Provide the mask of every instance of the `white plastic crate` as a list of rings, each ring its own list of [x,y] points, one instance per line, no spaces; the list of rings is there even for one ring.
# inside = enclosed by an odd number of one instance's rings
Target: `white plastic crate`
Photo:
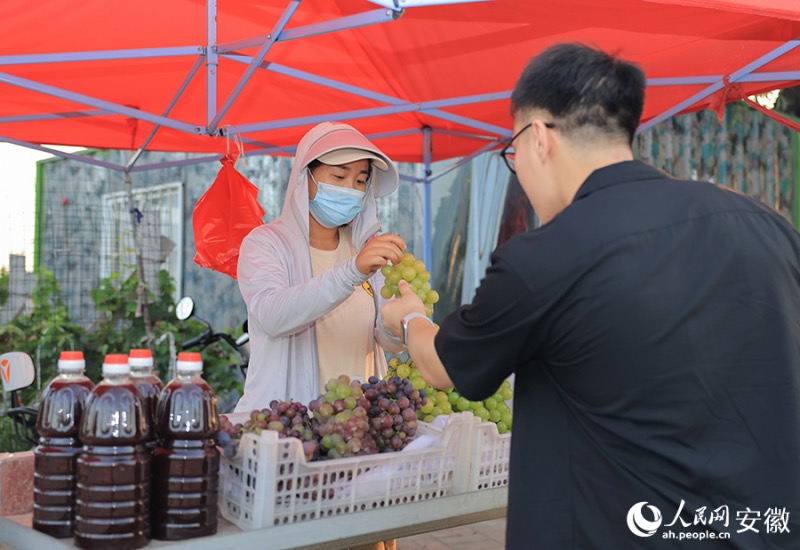
[[[508,486],[511,433],[499,434],[496,424],[492,422],[481,422],[480,418],[469,413],[470,412],[460,413],[466,415],[472,422],[471,437],[472,441],[470,452],[462,458],[469,463],[470,476],[466,491],[474,491],[490,488]],[[440,422],[448,418],[445,414],[436,418],[433,424],[422,423],[431,431],[441,430]]]
[[[452,414],[443,429],[434,429],[420,422],[416,439],[430,442],[428,448],[314,462],[308,462],[303,454],[301,442],[294,438],[279,438],[277,432],[266,430],[259,435],[247,434],[242,437],[236,458],[222,457],[220,476],[220,514],[242,529],[255,529],[379,508],[396,504],[419,501],[466,492],[470,483],[470,456],[473,452],[472,439],[475,423],[468,413]]]
[[[508,486],[511,433],[499,434],[495,422],[483,422],[474,427],[474,447],[469,486],[468,490],[473,491],[490,488]]]

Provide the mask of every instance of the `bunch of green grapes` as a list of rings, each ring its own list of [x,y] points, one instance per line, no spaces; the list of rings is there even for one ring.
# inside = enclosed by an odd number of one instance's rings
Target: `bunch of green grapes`
[[[454,412],[468,411],[477,416],[484,422],[489,421],[495,423],[500,434],[511,432],[512,422],[512,413],[506,402],[514,396],[509,380],[505,380],[493,395],[481,401],[472,401],[462,396],[454,387],[444,391],[448,403]],[[437,404],[441,404],[441,397],[437,391],[436,399]],[[435,405],[432,412],[436,411]]]
[[[432,289],[429,281],[431,276],[423,261],[416,259],[412,253],[405,253],[400,263],[396,265],[387,264],[380,269],[386,281],[380,292],[384,299],[401,296],[397,285],[401,279],[405,279],[423,302],[425,306],[426,314],[431,318],[433,311],[433,305],[439,301],[439,293]]]
[[[456,388],[436,389],[425,381],[411,359],[402,362],[397,358],[391,358],[389,365],[389,376],[395,375],[408,377],[413,386],[427,397],[425,405],[417,410],[418,419],[430,423],[436,416],[451,414],[455,412],[470,412],[485,422],[490,421],[495,423],[500,434],[511,432],[512,422],[512,413],[506,402],[514,396],[509,380],[505,380],[493,395],[481,401],[472,401],[460,395]]]

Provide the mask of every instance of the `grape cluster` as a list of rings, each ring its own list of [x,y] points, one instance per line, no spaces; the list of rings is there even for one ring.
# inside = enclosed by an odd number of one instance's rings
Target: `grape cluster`
[[[509,380],[505,380],[493,395],[481,401],[471,401],[461,395],[456,388],[437,389],[426,383],[411,359],[403,363],[397,358],[392,358],[389,363],[389,371],[387,377],[396,376],[406,376],[415,387],[425,392],[428,398],[425,404],[417,410],[418,419],[430,423],[436,416],[451,414],[455,412],[470,412],[485,422],[490,421],[495,423],[500,434],[511,432],[512,422],[512,413],[506,402],[514,396]]]
[[[449,414],[453,412],[470,412],[485,422],[495,422],[499,434],[511,432],[512,422],[512,413],[505,401],[513,396],[513,392],[508,381],[504,381],[501,386],[493,395],[481,401],[471,401],[464,397],[454,388],[436,391],[431,401],[432,406],[421,411],[424,421],[430,422],[437,416],[441,414]]]
[[[247,422],[234,424],[224,415],[220,415],[221,429],[215,436],[226,457],[235,456],[238,442],[242,435],[249,432],[259,435],[264,430],[274,430],[282,437],[294,437],[302,441],[303,451],[308,461],[331,459],[402,450],[416,434],[420,412],[428,403],[424,387],[425,383],[417,371],[413,380],[404,375],[404,369],[394,370],[392,376],[384,379],[372,375],[366,383],[350,379],[346,374],[328,381],[324,387],[324,392],[306,406],[292,401],[272,401],[269,408],[251,411]]]
[[[321,442],[321,458],[335,458],[373,454],[379,452],[398,451],[405,447],[415,434],[417,426],[417,410],[425,404],[425,394],[413,386],[408,379],[397,377],[385,381],[373,375],[365,384],[344,375],[329,381],[325,385],[326,392],[310,403],[309,408],[312,414],[312,425]]]
[[[424,389],[416,389],[409,379],[395,375],[384,380],[374,375],[362,386],[365,398],[371,404],[368,410],[369,424],[369,433],[375,441],[378,452],[396,451],[400,450],[406,446],[416,433],[417,427],[417,413],[427,402],[426,394]]]
[[[309,416],[307,407],[298,402],[273,400],[268,408],[251,411],[249,419],[242,424],[234,424],[224,415],[220,415],[221,431],[216,434],[217,443],[221,446],[226,456],[233,456],[236,452],[236,445],[243,434],[250,432],[260,435],[263,430],[270,430],[278,432],[279,437],[294,437],[303,441],[303,451],[308,461],[313,459],[319,454],[319,443],[311,426],[311,420]]]
[[[422,260],[417,260],[412,253],[404,253],[401,262],[396,265],[386,264],[380,269],[386,281],[380,291],[382,298],[388,299],[401,296],[397,285],[401,279],[405,279],[423,302],[425,306],[426,313],[430,318],[433,313],[433,305],[439,301],[439,295],[437,291],[431,289],[431,285],[429,281],[431,276]]]
[[[223,453],[226,457],[234,457],[237,452],[239,438],[241,437],[243,425],[238,423],[234,424],[224,415],[220,415],[220,429],[215,435],[216,443],[222,449]]]
[[[336,379],[329,380],[324,387],[325,392],[309,403],[312,430],[320,442],[320,459],[331,459],[376,453],[375,442],[366,437],[368,431],[367,412],[369,404],[364,398],[361,383],[357,380],[352,380],[346,375],[341,375]]]

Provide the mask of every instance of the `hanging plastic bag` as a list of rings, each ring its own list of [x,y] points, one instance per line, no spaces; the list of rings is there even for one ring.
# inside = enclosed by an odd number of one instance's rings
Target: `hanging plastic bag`
[[[265,212],[258,201],[258,189],[235,169],[236,156],[229,154],[221,159],[222,167],[210,187],[195,205],[192,220],[196,251],[194,260],[198,265],[222,272],[236,279],[240,245],[246,235],[256,227],[262,225]]]

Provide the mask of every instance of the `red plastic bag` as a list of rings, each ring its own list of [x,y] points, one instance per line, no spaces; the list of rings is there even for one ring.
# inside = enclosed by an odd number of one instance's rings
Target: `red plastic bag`
[[[235,169],[235,157],[227,155],[221,160],[222,166],[213,183],[195,205],[192,220],[196,251],[194,260],[198,265],[222,272],[236,279],[239,251],[242,240],[255,227],[262,225],[265,212],[257,200],[259,190]]]

